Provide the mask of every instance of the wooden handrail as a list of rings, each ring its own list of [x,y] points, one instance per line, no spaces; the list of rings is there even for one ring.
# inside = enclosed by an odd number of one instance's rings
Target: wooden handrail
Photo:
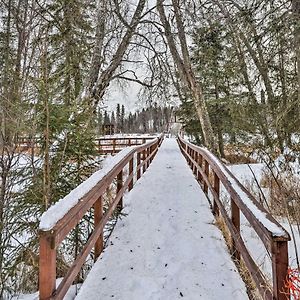
[[[125,191],[133,188],[135,173],[137,181],[143,172],[145,172],[156,154],[163,139],[163,135],[140,146],[135,147],[123,158],[89,191],[82,197],[78,203],[67,212],[52,228],[45,230],[40,229],[40,243],[39,286],[39,297],[41,300],[56,299],[63,299],[69,288],[79,273],[87,257],[91,252],[94,247],[95,260],[100,255],[103,249],[103,230],[116,208],[121,209],[123,205],[122,200]],[[56,289],[56,256],[57,248],[70,232],[82,219],[87,212],[94,209],[94,229],[82,250],[73,263],[65,276]],[[105,212],[103,210],[103,196],[115,179],[117,183],[116,195]],[[125,174],[124,169],[128,167],[128,174]]]
[[[288,295],[288,291],[285,284],[288,268],[288,241],[290,241],[290,237],[287,231],[273,218],[228,169],[225,165],[206,149],[195,145],[186,141],[180,136],[178,136],[178,143],[182,152],[209,200],[209,190],[212,196],[213,200],[211,204],[213,212],[216,216],[221,216],[226,224],[232,239],[232,247],[231,252],[234,258],[239,261],[243,261],[263,298],[267,300],[284,300],[289,299]],[[246,246],[240,233],[240,213],[242,213],[256,232],[266,248],[270,252],[272,263],[272,279],[273,283],[271,287],[267,279],[250,254]],[[220,195],[221,183],[229,194],[231,199],[231,214],[229,216],[220,198]]]
[[[97,149],[99,154],[112,154],[116,153],[120,151],[126,147],[144,144],[145,143],[150,140],[154,140],[155,136],[127,136],[125,137],[106,137],[96,138],[95,141],[96,144],[98,149]]]
[[[138,136],[133,136],[127,135],[129,136],[122,136],[118,137],[110,136],[106,136],[95,138],[95,145],[97,150],[99,154],[114,154],[119,152],[126,147],[140,145],[145,143],[158,137],[156,136],[148,136],[144,135]],[[20,151],[26,151],[33,147],[37,149],[41,147],[38,137],[30,137],[22,136],[24,137],[19,137],[16,145]]]

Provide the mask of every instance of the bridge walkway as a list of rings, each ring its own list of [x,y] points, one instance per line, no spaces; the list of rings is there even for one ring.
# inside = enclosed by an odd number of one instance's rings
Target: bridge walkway
[[[125,206],[123,210],[125,215],[118,222],[109,240],[109,244],[92,269],[76,297],[77,300],[109,299],[128,300],[152,300],[195,299],[215,300],[220,299],[231,300],[248,299],[245,286],[231,258],[220,230],[214,224],[214,219],[205,195],[198,184],[179,149],[175,139],[165,139],[157,155],[148,170],[136,184],[131,192],[126,195],[124,199]]]

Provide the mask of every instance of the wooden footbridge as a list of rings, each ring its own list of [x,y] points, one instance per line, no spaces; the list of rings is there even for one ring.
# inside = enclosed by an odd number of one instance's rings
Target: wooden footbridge
[[[87,189],[84,195],[68,207],[62,200],[42,216],[40,231],[40,256],[39,295],[40,299],[63,299],[80,272],[88,257],[93,256],[97,261],[81,287],[77,299],[178,299],[242,299],[248,299],[245,286],[240,277],[237,265],[246,269],[260,294],[262,299],[277,300],[289,299],[285,284],[288,267],[288,247],[289,235],[222,163],[209,151],[188,142],[181,137],[174,139],[165,139],[161,136],[156,138],[136,140],[131,138],[113,139],[111,143],[107,141],[97,140],[101,153],[118,151],[122,148],[127,147],[116,156],[111,168]],[[57,287],[57,251],[67,236],[84,218],[90,211],[94,217],[94,227],[82,249]],[[252,257],[240,231],[241,217],[245,218],[251,225],[270,254],[272,263],[272,281],[270,282]],[[116,227],[111,237],[111,245],[103,252],[103,230],[115,211],[123,210],[125,193],[131,209],[127,213],[124,224]],[[224,221],[230,239],[228,252],[220,231],[213,223],[213,217]],[[221,196],[221,191],[230,197],[229,211],[225,206]],[[104,206],[104,197],[109,188],[115,194]]]

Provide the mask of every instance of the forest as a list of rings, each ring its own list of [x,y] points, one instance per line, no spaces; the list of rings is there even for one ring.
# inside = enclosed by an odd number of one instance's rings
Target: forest
[[[9,299],[38,290],[38,229],[41,216],[49,207],[66,195],[102,165],[97,155],[94,139],[104,134],[103,125],[114,124],[116,134],[167,133],[175,119],[182,127],[181,131],[193,142],[206,147],[225,162],[236,163],[264,162],[269,168],[264,180],[265,186],[275,186],[272,193],[276,203],[276,208],[268,208],[276,215],[284,214],[300,233],[300,166],[300,0],[133,0],[0,0],[0,299]],[[72,246],[60,250],[58,275],[64,274],[68,262],[63,254],[66,250],[69,257],[76,257],[86,238],[82,233],[87,227],[79,224],[69,237],[67,244]],[[137,98],[127,100],[136,103],[137,110],[127,110],[122,101],[116,105],[110,105],[111,94],[116,90],[129,99],[134,85],[139,87]],[[25,137],[31,146],[25,151],[20,151],[20,141]],[[90,267],[88,263],[77,280],[81,282]]]

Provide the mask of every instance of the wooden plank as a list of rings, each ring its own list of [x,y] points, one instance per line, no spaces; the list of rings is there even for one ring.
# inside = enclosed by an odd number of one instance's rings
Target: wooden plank
[[[141,161],[141,153],[137,153],[137,181],[141,176],[141,169],[140,165]]]
[[[290,299],[288,295],[289,291],[285,285],[286,277],[287,279],[288,269],[288,245],[287,241],[275,241],[272,246],[272,270],[273,284],[274,298],[277,300],[283,300]]]
[[[39,245],[39,300],[46,300],[50,299],[55,290],[56,286],[56,249],[52,246],[53,240],[52,242],[52,237],[47,234],[43,232],[40,232]]]
[[[133,160],[133,156],[129,162],[129,175],[132,175],[133,173],[133,162],[134,164]],[[132,179],[130,182],[128,187],[129,191],[132,190],[133,186],[133,176]]]
[[[215,191],[217,196],[220,197],[220,180],[216,173],[213,170],[214,184],[214,191]],[[214,198],[213,205],[213,211],[214,215],[218,216],[219,214],[219,209],[217,204]]]
[[[233,225],[237,232],[240,232],[240,212],[239,208],[236,204],[233,198],[231,198],[231,220]],[[232,243],[232,247],[231,251],[234,258],[238,260],[240,260],[240,253],[236,247],[234,239],[233,239]]]
[[[117,176],[117,193],[119,193],[119,192],[123,187],[123,169],[122,169]],[[119,202],[118,205],[118,209],[120,212],[123,208],[123,197],[121,197]]]
[[[94,228],[96,228],[99,223],[100,223],[103,216],[103,199],[101,195],[98,200],[94,203]],[[98,257],[99,257],[103,250],[103,230],[99,235],[99,236],[95,243],[94,256],[94,260],[96,261]]]

